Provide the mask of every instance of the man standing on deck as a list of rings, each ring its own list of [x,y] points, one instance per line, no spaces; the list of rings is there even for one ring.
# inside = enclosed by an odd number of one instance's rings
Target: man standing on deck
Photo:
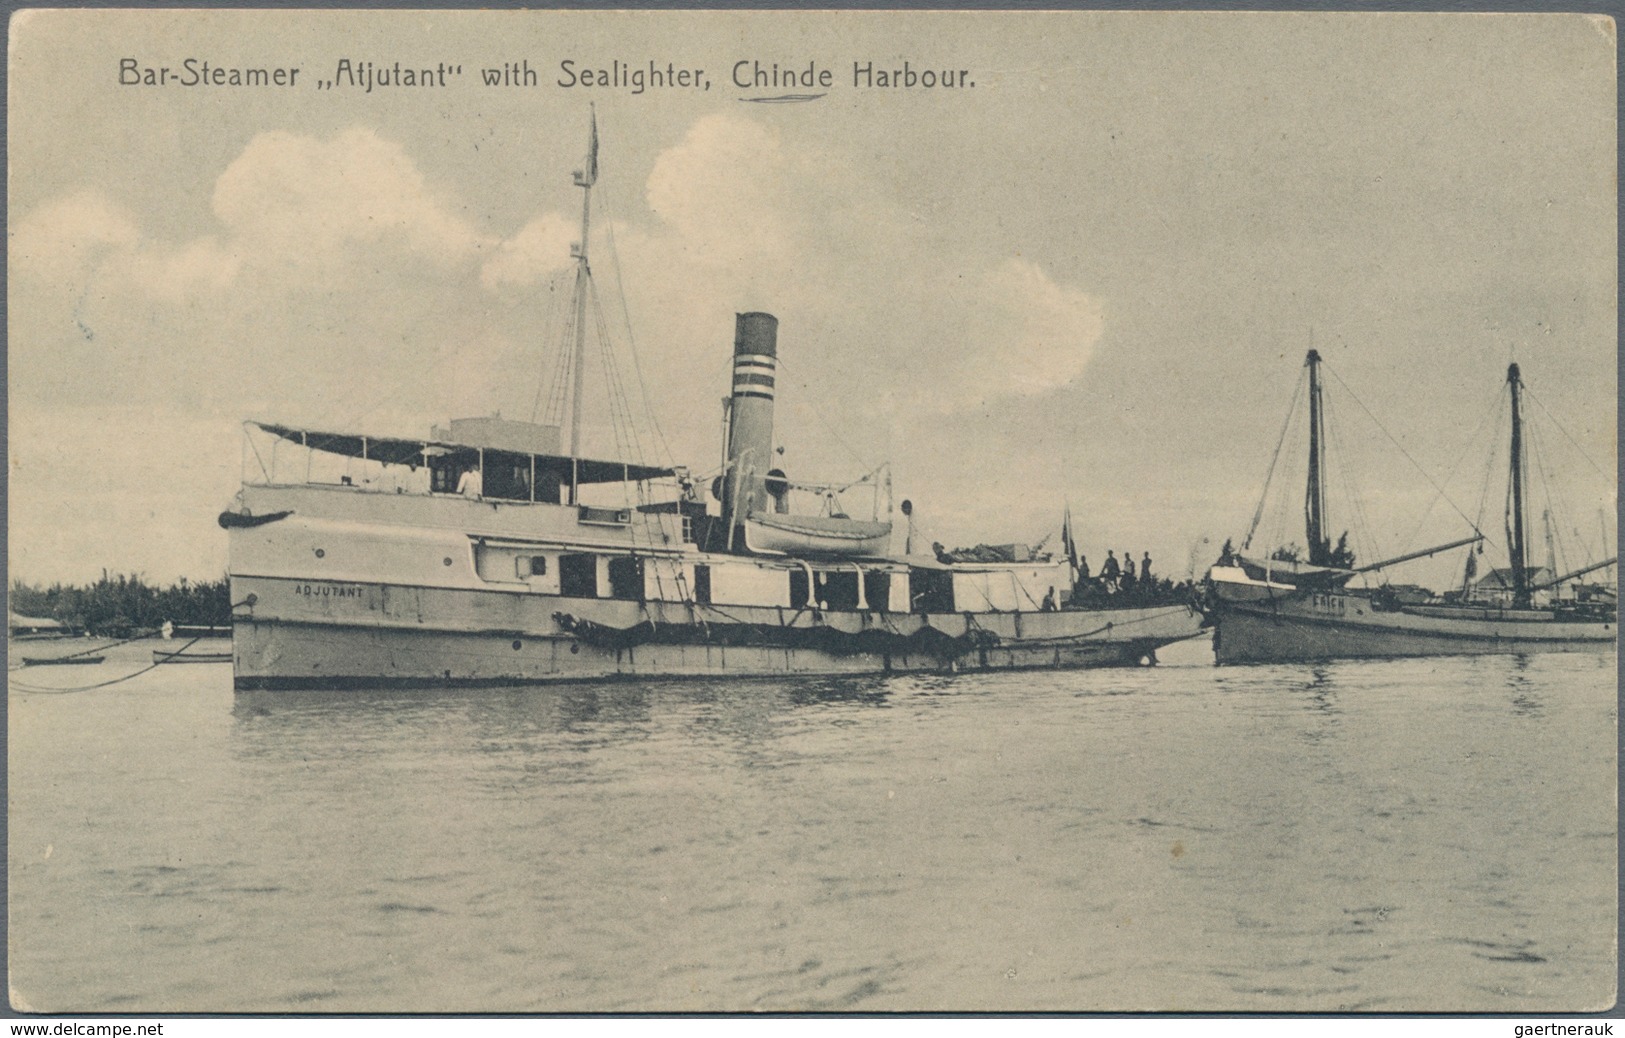
[[[1117,590],[1120,566],[1112,550],[1108,550],[1107,558],[1102,565],[1100,576],[1104,587],[1109,593]]]
[[[457,486],[457,493],[478,500],[483,497],[483,482],[481,472],[477,466],[471,466],[462,473]]]

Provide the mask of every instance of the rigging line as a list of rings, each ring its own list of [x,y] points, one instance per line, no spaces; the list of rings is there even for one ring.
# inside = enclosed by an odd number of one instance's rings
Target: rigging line
[[[95,684],[71,688],[61,688],[34,686],[15,681],[9,681],[8,685],[26,693],[37,694],[63,694],[83,692],[107,687],[127,681],[155,669],[168,660],[155,660],[152,664],[130,674]],[[200,634],[175,651],[172,655],[182,653],[193,644],[202,639]]]
[[[643,374],[626,298],[624,281],[621,276],[617,245],[615,240],[613,212],[611,208],[611,191],[603,191],[600,195],[604,216],[601,222],[605,229],[610,255],[612,272],[633,365],[633,372],[638,384],[645,411],[668,465],[675,464],[675,458],[665,437],[648,394],[648,384]]]
[[[1572,513],[1562,487],[1552,480],[1543,432],[1539,432],[1532,426],[1525,426],[1525,432],[1544,496],[1543,532],[1551,537],[1555,564],[1566,559],[1568,555],[1560,526],[1553,522],[1552,515],[1568,515]],[[1566,562],[1556,568],[1550,576],[1554,577],[1570,569]]]
[[[854,448],[825,417],[820,408],[807,406],[814,415],[841,447],[845,450],[866,469],[872,471],[880,466],[873,465]],[[777,366],[781,373],[790,374],[781,354],[777,359]],[[797,376],[797,384],[811,396],[812,392],[808,383]]]
[[[1464,520],[1471,521],[1432,478],[1409,454],[1399,442],[1375,417],[1362,401],[1334,370],[1323,364],[1349,395],[1361,408],[1376,426],[1401,452],[1417,471],[1423,475],[1439,494]]]
[[[588,307],[592,321],[592,329],[602,372],[606,403],[606,409],[614,444],[614,449],[623,460],[629,458],[630,445],[623,411],[624,401],[612,348],[607,333],[607,326],[595,281],[589,281],[588,286]]]
[[[1486,424],[1500,416],[1502,410],[1499,401],[1506,391],[1504,383],[1497,388],[1490,407],[1484,410],[1477,426],[1467,440],[1467,446],[1457,458],[1444,478],[1443,485],[1448,487],[1462,464],[1469,455],[1473,454]],[[1410,534],[1400,543],[1407,544],[1415,543],[1417,534],[1430,515],[1439,498],[1435,496]],[[1472,524],[1474,529],[1481,532],[1484,504],[1481,497],[1476,519]]]
[[[1340,460],[1343,467],[1347,490],[1354,503],[1355,514],[1362,529],[1357,534],[1365,543],[1372,554],[1369,558],[1383,559],[1390,556],[1377,532],[1377,527],[1371,523],[1365,504],[1365,496],[1357,494],[1353,482],[1352,472],[1348,460],[1351,455],[1343,445],[1342,434],[1342,422],[1334,428],[1333,435],[1337,442]]]
[[[643,445],[643,438],[626,384],[621,364],[616,359],[602,304],[595,285],[593,296],[593,301],[599,321],[599,333],[604,344],[607,369],[618,400],[621,418],[625,425],[627,438],[635,458],[641,463],[646,461],[648,456]],[[653,415],[646,413],[644,417],[653,423]]]
[[[1537,396],[1530,392],[1528,385],[1523,384],[1523,394],[1526,398],[1533,399],[1554,425],[1569,441],[1581,455],[1598,473],[1606,478],[1610,475],[1587,455],[1584,450],[1540,400]]]
[[[541,328],[545,343],[547,337],[558,318],[559,295],[557,282],[558,278],[556,273],[549,277],[547,284],[547,305],[544,311]],[[544,390],[549,387],[544,367],[538,366],[536,389],[529,420],[534,423],[541,408]]]
[[[243,423],[244,431],[244,440],[259,465],[267,483],[273,482],[273,478],[260,453],[252,435],[248,430],[249,422]]]
[[[575,325],[574,286],[569,289],[572,305],[559,307],[556,318],[559,322],[556,338],[558,350],[554,366],[554,377],[543,421],[562,426],[564,417],[564,409],[570,394],[570,381],[575,362],[575,352],[573,348]],[[579,275],[575,267],[554,273],[554,292],[564,293],[566,279],[574,282]],[[547,331],[552,334],[551,326]]]
[[[594,333],[604,380],[606,405],[614,453],[624,461],[630,458],[630,449],[621,411],[622,403],[618,389],[613,359],[604,333],[605,327],[596,291],[589,292],[589,304],[594,320]]]
[[[556,366],[555,381],[549,406],[549,412],[553,417],[553,423],[562,427],[566,416],[566,408],[572,405],[572,381],[577,360],[574,344],[577,322],[576,307],[574,303],[575,286],[569,287],[570,297],[569,305],[561,307],[562,317],[558,339],[560,352]],[[559,274],[561,288],[566,279],[574,282],[578,276],[572,271]]]
[[[1337,459],[1336,469],[1355,521],[1352,529],[1346,529],[1344,533],[1351,533],[1360,546],[1360,550],[1370,550],[1374,558],[1381,559],[1385,556],[1365,509],[1363,498],[1357,491],[1350,462],[1351,453],[1345,447],[1341,432],[1342,423],[1331,414],[1332,408],[1322,401],[1325,428]],[[1322,530],[1329,540],[1330,530]],[[1328,463],[1328,469],[1334,467]]]
[[[1242,546],[1243,550],[1248,549],[1262,519],[1273,475],[1286,439],[1287,433],[1307,379],[1306,369],[1301,372],[1270,463],[1257,507]]]
[[[1560,516],[1570,516],[1578,514],[1568,497],[1568,487],[1555,477],[1556,467],[1552,465],[1545,441],[1545,431],[1529,426],[1528,431],[1536,435],[1532,438],[1539,450],[1539,461],[1542,483],[1547,495],[1548,509]],[[1554,523],[1554,528],[1557,532],[1559,553],[1563,551],[1561,528]],[[1601,556],[1593,556],[1586,548],[1586,561]],[[1569,567],[1565,565],[1562,569],[1566,571]]]
[[[613,344],[610,338],[600,299],[595,284],[592,289],[591,299],[605,367],[606,381],[612,401],[611,414],[612,421],[621,423],[624,427],[624,434],[617,433],[617,441],[624,441],[624,448],[630,449],[632,458],[640,463],[644,461],[645,457],[637,427],[620,369],[614,355]]]

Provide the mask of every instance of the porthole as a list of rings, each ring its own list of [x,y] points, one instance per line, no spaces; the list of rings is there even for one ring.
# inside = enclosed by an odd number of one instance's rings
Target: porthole
[[[578,654],[580,650],[580,647],[578,643],[572,643],[570,647],[571,654]]]
[[[449,568],[452,564],[452,559],[449,557],[445,557],[443,560],[443,565]]]
[[[314,551],[315,557],[319,559],[325,557],[325,550],[317,547]]]
[[[512,642],[512,647],[515,651],[519,651],[522,647],[522,641],[517,639]]]

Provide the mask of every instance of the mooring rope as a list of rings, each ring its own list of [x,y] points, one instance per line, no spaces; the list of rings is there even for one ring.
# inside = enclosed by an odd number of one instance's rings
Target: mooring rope
[[[12,689],[33,694],[62,694],[83,692],[102,688],[121,683],[148,672],[170,660],[155,658],[153,663],[130,674],[99,683],[71,688],[63,688],[34,686],[13,680],[8,683]],[[204,636],[196,636],[168,656],[179,655]],[[129,639],[126,641],[134,641],[140,639]]]
[[[168,662],[202,639],[205,635],[198,635],[161,659],[155,658],[153,663],[127,675],[94,684],[69,688],[61,688],[32,685],[12,679],[8,679],[8,688],[23,692],[35,694],[62,694],[89,691],[121,683],[146,673]],[[162,633],[162,628],[155,628],[134,636],[60,657],[53,657],[52,661],[71,659],[158,636]],[[234,603],[228,609],[228,618],[239,606],[252,605],[253,596],[240,602]]]

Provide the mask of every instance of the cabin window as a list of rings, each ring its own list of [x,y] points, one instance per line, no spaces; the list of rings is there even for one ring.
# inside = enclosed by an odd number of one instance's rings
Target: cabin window
[[[487,452],[482,491],[483,497],[525,501],[530,499],[530,463],[528,457]]]
[[[644,585],[642,560],[631,556],[615,556],[608,559],[608,578],[611,598],[637,601],[643,598]]]
[[[946,571],[911,569],[909,575],[909,586],[912,611],[918,613],[951,613],[955,611],[953,596],[952,575]]]
[[[631,523],[630,509],[622,509],[606,508],[583,505],[578,508],[578,521],[584,524],[625,526]]]
[[[805,570],[797,569],[789,571],[789,599],[791,608],[798,609],[805,608],[809,602],[808,576]]]
[[[885,611],[889,608],[890,584],[890,574],[882,572],[865,572],[863,578],[865,599],[870,610]]]
[[[849,572],[831,572],[823,574],[817,596],[820,606],[827,609],[849,611],[857,609],[858,593],[858,574],[854,571]]]
[[[517,576],[521,578],[545,576],[547,572],[547,555],[535,555],[533,556],[519,556],[516,560],[516,566]]]
[[[431,492],[455,495],[464,470],[481,468],[481,458],[479,452],[469,450],[430,456],[429,462]],[[486,475],[482,477],[482,494],[489,494],[490,486],[486,481],[491,471],[487,465]]]
[[[558,567],[560,586],[560,595],[568,597],[582,597],[593,598],[597,597],[597,557],[590,554],[565,554],[558,557]]]
[[[430,480],[430,490],[435,493],[455,493],[459,473],[458,466],[448,458],[442,457],[432,457],[429,462]]]
[[[559,469],[549,461],[539,458],[536,461],[535,485],[535,501],[542,503],[560,504],[562,500],[562,488],[564,481]]]
[[[694,582],[693,591],[695,601],[700,604],[711,604],[711,570],[709,565],[697,564],[694,568]]]

